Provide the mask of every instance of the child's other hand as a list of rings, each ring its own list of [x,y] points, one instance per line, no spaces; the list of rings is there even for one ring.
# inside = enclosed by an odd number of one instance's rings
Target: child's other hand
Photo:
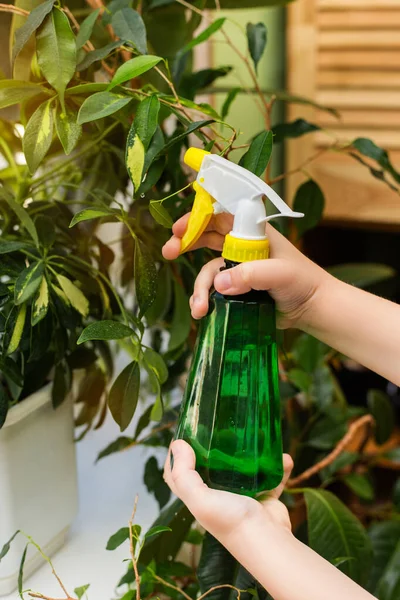
[[[232,493],[210,489],[202,480],[200,476],[195,470],[195,455],[193,450],[184,440],[178,440],[171,443],[170,452],[173,456],[173,462],[168,454],[164,469],[164,477],[171,490],[183,501],[199,523],[215,537],[224,543],[228,541],[230,535],[240,533],[240,528],[251,520],[267,521],[273,525],[286,529],[290,531],[291,527],[288,511],[283,503],[278,501],[292,470],[293,462],[290,456],[286,454],[283,456],[284,468],[284,476],[280,485],[274,490],[268,493],[262,501],[257,501],[251,498]],[[174,465],[171,471],[171,461]]]
[[[253,290],[267,290],[277,303],[277,324],[279,328],[297,327],[301,329],[306,325],[308,309],[314,296],[323,283],[330,277],[326,272],[308,259],[271,225],[266,225],[266,232],[270,242],[270,259],[243,263],[231,269],[219,272],[224,263],[224,258],[218,258],[207,263],[200,272],[196,280],[190,303],[192,316],[198,319],[204,317],[208,310],[209,291],[213,285],[217,291],[226,295],[238,295]],[[222,250],[225,235],[232,229],[233,217],[227,214],[218,214],[212,218],[205,232],[194,247],[194,249],[206,246],[215,250]],[[185,215],[173,225],[173,235],[163,248],[163,256],[171,261],[179,255],[181,239],[186,229],[189,215]]]

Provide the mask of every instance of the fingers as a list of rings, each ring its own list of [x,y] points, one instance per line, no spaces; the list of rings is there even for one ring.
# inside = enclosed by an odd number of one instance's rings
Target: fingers
[[[284,489],[291,474],[294,465],[293,460],[289,454],[283,454],[283,464],[284,472],[282,480],[278,487],[270,492],[269,496],[276,498],[280,497]]]
[[[164,477],[166,482],[174,494],[180,498],[194,515],[198,512],[205,503],[209,489],[195,470],[195,455],[193,450],[187,443],[182,440],[176,440],[171,444],[170,451],[167,457],[164,468]]]
[[[162,251],[163,257],[168,260],[173,260],[179,257],[181,246],[181,238],[174,235],[166,242],[167,243],[163,246]]]
[[[199,319],[206,315],[208,310],[209,296],[209,292],[213,284],[216,275],[224,264],[224,258],[217,258],[206,264],[201,270],[195,282],[193,294],[190,300],[190,305],[193,318]]]
[[[229,295],[236,295],[248,292],[252,289],[259,290],[264,290],[279,289],[289,284],[293,279],[293,268],[288,260],[282,259],[268,259],[243,263],[235,267],[222,272],[216,275],[214,283],[216,290],[221,293]]]

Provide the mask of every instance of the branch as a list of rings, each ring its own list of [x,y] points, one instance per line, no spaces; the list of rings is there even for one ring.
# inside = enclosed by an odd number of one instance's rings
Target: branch
[[[321,155],[330,150],[334,150],[336,148],[336,144],[335,144],[327,148],[323,148],[317,151],[317,152],[307,159],[297,167],[278,176],[269,181],[269,184],[272,185],[284,179],[289,176],[293,175],[300,172],[307,166],[321,156]]]
[[[353,422],[345,435],[338,443],[336,447],[325,457],[320,461],[305,471],[297,477],[289,479],[286,487],[290,488],[296,487],[300,484],[309,479],[334,462],[334,461],[346,448],[353,439],[360,428],[365,427],[369,429],[373,427],[375,422],[372,415],[364,415],[364,416]]]
[[[180,588],[166,581],[154,573],[153,574],[154,578],[165,586],[178,592],[188,600],[192,600],[192,598],[184,591]]]
[[[132,532],[133,522],[136,512],[138,500],[138,495],[136,495],[134,505],[133,511],[129,523],[130,549],[130,553],[134,572],[135,576],[136,586],[136,600],[141,600],[140,591],[140,576],[138,572],[137,562],[135,556],[133,542],[133,534]]]
[[[198,600],[202,600],[208,596],[208,595],[217,590],[226,588],[231,589],[237,592],[237,600],[240,600],[241,596],[241,592],[245,592],[247,590],[240,590],[234,586],[229,584],[225,584],[221,585],[218,585],[211,588],[206,592],[199,597]]]
[[[29,11],[27,11],[21,8],[12,5],[4,4],[0,3],[0,12],[7,12],[12,13],[23,16],[27,16],[30,14]]]

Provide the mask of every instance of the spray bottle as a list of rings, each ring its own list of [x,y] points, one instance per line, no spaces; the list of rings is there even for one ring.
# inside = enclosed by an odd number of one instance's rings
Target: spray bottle
[[[283,476],[281,422],[276,334],[275,303],[266,291],[252,291],[240,296],[223,296],[215,291],[211,293],[209,313],[201,321],[185,391],[176,437],[187,441],[195,451],[197,469],[210,487],[255,497],[258,492],[272,489],[279,484]],[[194,186],[196,194],[187,229],[181,243],[181,254],[190,249],[204,231],[212,215],[224,212],[234,215],[233,230],[226,236],[222,254],[227,269],[243,262],[269,258],[269,241],[265,233],[265,223],[276,217],[303,217],[302,213],[293,212],[273,189],[247,170],[221,157],[196,148],[189,148],[184,157],[184,162],[199,173]],[[263,199],[265,194],[279,212],[268,217]]]

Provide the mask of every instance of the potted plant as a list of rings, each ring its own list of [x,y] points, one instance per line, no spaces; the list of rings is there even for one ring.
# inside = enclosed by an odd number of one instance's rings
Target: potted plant
[[[0,108],[20,104],[18,121],[2,120],[1,153],[7,163],[0,173],[0,281],[1,364],[0,445],[12,429],[16,412],[35,405],[47,384],[49,419],[60,419],[69,444],[64,456],[70,456],[71,483],[73,467],[71,407],[67,403],[75,369],[85,372],[75,391],[76,425],[81,436],[91,427],[100,427],[109,409],[124,434],[103,451],[99,458],[137,444],[169,446],[179,404],[170,394],[185,371],[195,335],[187,303],[197,271],[213,252],[203,249],[167,264],[160,253],[173,221],[188,210],[193,198],[190,184],[194,176],[183,169],[181,155],[189,140],[227,157],[240,146],[244,166],[273,184],[285,178],[285,174],[272,178],[269,167],[273,143],[311,133],[319,127],[304,120],[271,126],[272,110],[276,102],[308,102],[278,90],[262,91],[255,70],[267,44],[264,24],[247,24],[248,54],[243,55],[225,29],[226,18],[203,13],[199,3],[161,1],[135,2],[114,0],[105,6],[97,0],[61,6],[46,0],[29,13],[21,6],[1,8],[16,13],[11,31],[14,78],[0,80]],[[337,383],[334,370],[341,358],[309,336],[289,334],[282,359],[285,444],[294,456],[297,476],[317,487],[330,485],[343,498],[371,495],[368,475],[386,448],[374,448],[367,461],[364,437],[349,461],[335,463],[335,449],[355,416],[365,419],[355,427],[355,434],[369,430],[373,417],[347,403]],[[217,35],[241,56],[253,82],[250,92],[255,95],[267,127],[252,139],[237,140],[239,132],[226,121],[232,103],[240,101],[241,89],[227,89],[222,106],[196,102],[198,94],[219,91],[213,84],[228,74],[229,66],[192,70],[192,50]],[[174,559],[185,540],[200,542],[204,539],[191,532],[191,517],[177,501],[164,509],[156,525],[171,528],[145,540],[141,556],[141,569],[156,569],[178,578]],[[395,188],[400,178],[385,152],[368,139],[358,139],[345,146],[333,142],[330,149],[364,162],[374,175]],[[240,579],[219,582],[256,588],[216,543],[209,539],[204,545],[200,571],[226,579],[238,571]],[[300,187],[294,199],[295,208],[307,213],[294,238],[316,225],[323,214],[324,196],[316,181],[310,178]],[[41,537],[50,520],[43,507],[50,486],[55,494],[61,490],[52,480],[34,488],[40,496],[31,523],[40,513],[46,521],[35,530],[30,523],[22,525],[43,547],[51,540]],[[155,457],[145,464],[144,481],[163,509],[170,497]],[[22,434],[21,444],[35,436],[29,450],[39,452],[39,441],[58,431],[37,409],[36,419],[47,431]],[[303,535],[305,519],[303,496],[290,494],[285,498]],[[131,360],[113,379],[113,343],[121,345]],[[372,394],[370,408],[376,420],[391,410],[388,398]],[[152,399],[142,412],[135,431],[127,433],[141,393]],[[68,516],[57,537],[75,511],[75,484],[69,485]],[[372,272],[374,281],[390,277],[393,271],[382,266]],[[121,583],[131,586],[134,598],[135,574],[131,566]],[[342,277],[354,282],[360,267],[342,269]],[[332,515],[342,511],[342,503],[330,494]],[[229,568],[217,570],[210,565],[217,555]],[[16,555],[6,554],[0,570],[13,558],[12,576],[16,570]],[[378,441],[395,445],[388,427]],[[115,238],[103,237],[112,222]],[[63,458],[58,457],[52,465],[59,473]],[[325,555],[332,551],[328,546],[315,548]],[[18,517],[11,520],[16,529],[22,527]],[[193,34],[204,17],[202,33]],[[323,489],[316,500],[327,502]],[[305,497],[308,508],[316,497]],[[247,6],[266,4],[249,0]],[[341,567],[352,571],[353,562]],[[34,422],[33,410],[26,423]],[[367,545],[366,533],[359,538]]]

